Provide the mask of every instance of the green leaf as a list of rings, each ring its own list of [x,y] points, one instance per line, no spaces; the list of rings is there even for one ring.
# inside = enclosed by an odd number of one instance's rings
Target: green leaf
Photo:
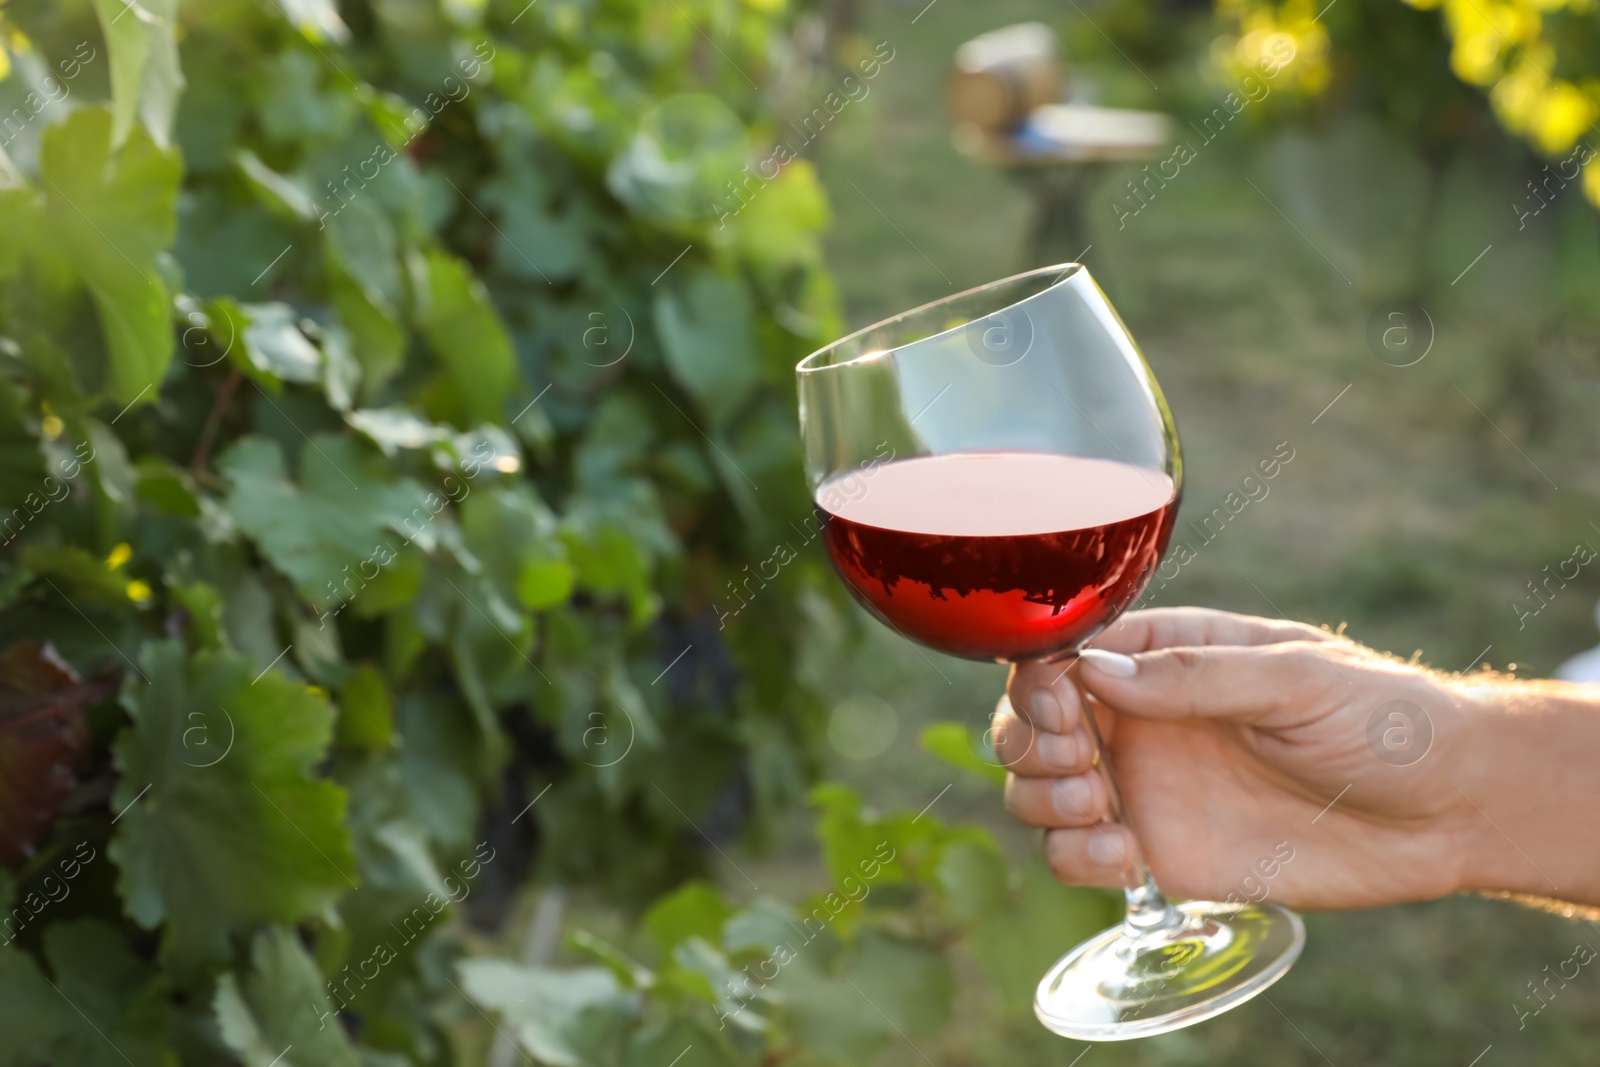
[[[348,677],[339,694],[339,715],[337,725],[337,740],[340,745],[372,749],[388,748],[393,742],[394,718],[393,699],[383,678],[377,669],[369,664],[360,664]]]
[[[157,144],[164,149],[170,146],[172,124],[184,82],[177,49],[177,0],[93,0],[110,54],[114,125],[113,140],[116,147],[125,144],[137,113]]]
[[[467,547],[509,598],[514,595],[529,610],[544,610],[563,604],[572,592],[575,575],[564,545],[558,538],[555,516],[524,487],[514,489],[496,488],[471,494],[462,501],[461,525]]]
[[[14,508],[23,503],[27,494],[41,491],[46,471],[38,436],[26,423],[22,396],[5,377],[0,377],[0,498]],[[10,521],[15,515],[0,515],[0,527],[7,542],[17,535],[22,527]]]
[[[154,400],[174,349],[170,294],[156,267],[157,254],[172,243],[181,166],[175,153],[160,151],[146,134],[136,130],[114,158],[111,154],[111,115],[103,109],[87,107],[74,110],[66,121],[46,128],[42,140],[40,171],[51,235],[92,293],[108,343],[112,399],[123,405]]]
[[[402,283],[399,259],[399,239],[392,221],[373,196],[353,199],[327,221],[326,253],[354,282],[367,302],[387,315],[393,316],[401,305]]]
[[[655,903],[642,919],[643,929],[661,952],[667,953],[690,936],[697,936],[712,944],[720,943],[723,925],[733,911],[714,887],[704,882],[690,882]]]
[[[314,221],[317,217],[317,204],[299,180],[272,170],[252,150],[240,148],[233,155],[233,161],[238,170],[263,204],[280,217],[301,222]]]
[[[575,1067],[600,1060],[590,1054],[603,1044],[606,1031],[615,1034],[620,1025],[636,1016],[639,1004],[637,995],[624,990],[611,970],[601,967],[569,968],[522,967],[503,960],[485,959],[462,962],[459,966],[462,987],[469,998],[483,1008],[499,1013],[512,1027],[523,1048],[537,1060],[555,1067]]]
[[[169,588],[176,603],[183,608],[188,620],[190,637],[196,648],[221,651],[228,647],[223,625],[223,607],[221,595],[213,586],[199,581],[186,583],[174,580],[168,575]]]
[[[416,547],[408,545],[401,548],[392,562],[382,567],[357,593],[350,607],[359,618],[375,618],[391,614],[413,603],[421,590],[426,574],[426,557]]]
[[[135,492],[139,499],[162,513],[183,518],[198,518],[202,513],[199,492],[192,475],[160,456],[148,455],[140,458],[135,468],[137,480]]]
[[[349,600],[397,556],[399,548],[409,539],[428,551],[436,544],[429,499],[443,507],[445,498],[424,492],[414,481],[393,479],[383,463],[347,438],[321,434],[310,439],[301,454],[301,483],[289,481],[279,444],[261,437],[241,437],[216,463],[230,485],[225,505],[239,527],[256,541],[264,556],[295,581],[304,598],[321,609]]]
[[[243,305],[238,309],[244,320],[241,336],[244,345],[235,351],[246,358],[253,369],[278,381],[306,383],[319,381],[322,376],[323,354],[306,338],[297,325],[299,317],[291,306],[281,303]]]
[[[109,850],[121,871],[119,888],[130,917],[148,929],[165,923],[164,948],[180,967],[226,956],[229,936],[265,922],[295,922],[321,913],[352,885],[354,860],[344,819],[344,791],[314,773],[329,744],[334,715],[326,700],[280,674],[269,672],[252,681],[252,666],[241,657],[203,652],[189,659],[176,641],[147,645],[141,658],[143,681],[130,685],[123,700],[133,722],[118,734],[112,752],[121,778],[112,803],[122,814]],[[194,749],[195,727],[205,727],[208,741],[232,737],[224,756]]]
[[[607,188],[634,211],[664,222],[678,224],[716,217],[730,177],[738,175],[749,156],[749,140],[741,119],[726,103],[707,93],[678,93],[645,112],[630,142],[614,158],[607,172]]]
[[[30,544],[23,546],[20,555],[23,564],[33,575],[54,581],[68,599],[124,607],[128,605],[126,577],[108,568],[105,561],[76,546],[62,545]]]
[[[552,282],[572,277],[582,264],[591,222],[584,214],[574,210],[557,213],[548,209],[547,183],[536,169],[519,169],[487,183],[482,189],[481,200],[486,206],[497,210],[499,223],[495,226],[496,262],[507,273],[532,280]]]
[[[812,790],[811,801],[819,810],[816,831],[825,861],[835,884],[843,884],[845,877],[860,879],[875,871],[871,880],[878,884],[904,881],[907,876],[904,858],[900,856],[906,842],[896,826],[869,819],[864,814],[861,798],[854,790],[837,783],[825,783]]]
[[[956,722],[933,723],[924,728],[920,736],[922,746],[941,761],[954,768],[974,774],[988,781],[1003,785],[1006,779],[1006,769],[987,757],[991,753],[982,746],[981,736],[970,730],[965,724]]]
[[[0,1066],[29,1067],[39,1063],[71,1064],[75,1067],[125,1067],[130,1062],[151,1067],[178,1067],[178,1057],[164,1040],[168,1025],[165,1001],[147,966],[131,954],[122,936],[113,928],[97,920],[75,920],[48,926],[44,935],[44,954],[54,978],[47,980],[29,956],[15,947],[0,954],[0,1035]]]
[[[701,270],[690,273],[686,284],[663,291],[655,300],[654,320],[672,376],[690,394],[715,427],[723,424],[744,404],[760,381],[762,373],[756,342],[754,310],[748,289],[739,279]]]
[[[388,381],[401,366],[408,337],[394,310],[374,303],[345,269],[330,261],[329,280],[333,307],[341,323],[350,332],[352,351],[362,369],[363,395],[369,398]]]
[[[348,43],[350,35],[348,28],[339,15],[334,0],[282,0],[282,11],[308,40],[318,43],[328,41],[342,45]]]
[[[467,422],[501,422],[505,417],[505,401],[515,377],[515,363],[510,340],[490,301],[487,290],[460,259],[435,250],[425,256],[429,304],[420,325],[459,401]]]
[[[360,1062],[326,996],[322,974],[291,931],[278,925],[260,931],[252,941],[250,970],[241,978],[231,971],[219,978],[212,1006],[223,1041],[243,1058],[245,1067],[360,1067]]]
[[[452,432],[449,428],[430,422],[407,408],[394,408],[353,410],[345,413],[345,421],[378,446],[385,456],[391,457],[404,450],[420,449],[450,439]]]

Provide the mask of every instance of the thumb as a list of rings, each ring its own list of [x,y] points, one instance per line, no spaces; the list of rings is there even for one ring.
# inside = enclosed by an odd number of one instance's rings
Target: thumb
[[[1085,690],[1118,712],[1148,719],[1216,719],[1248,724],[1274,725],[1273,720],[1303,709],[1349,683],[1349,678],[1323,651],[1328,647],[1303,640],[1266,645],[1186,647],[1168,648],[1130,656],[1098,649],[1083,649],[1078,677]]]

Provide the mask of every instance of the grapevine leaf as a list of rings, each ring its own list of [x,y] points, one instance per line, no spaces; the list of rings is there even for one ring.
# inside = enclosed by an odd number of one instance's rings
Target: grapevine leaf
[[[345,421],[373,442],[389,458],[404,450],[423,448],[449,439],[451,435],[449,428],[432,423],[404,407],[354,410],[346,413]]]
[[[327,223],[327,256],[347,273],[370,304],[388,315],[393,315],[401,303],[402,285],[398,256],[399,240],[393,223],[373,197],[355,199],[342,207]]]
[[[860,878],[875,860],[882,866],[874,881],[881,884],[904,882],[907,878],[906,859],[901,854],[905,841],[896,826],[869,819],[864,813],[860,796],[848,787],[835,783],[827,783],[814,788],[810,798],[819,811],[816,830],[825,861],[836,884],[842,884],[847,877]]]
[[[985,758],[987,754],[979,739],[965,724],[956,722],[933,723],[924,728],[920,736],[922,747],[951,767],[974,774],[995,784],[1004,784],[1007,770],[996,762]]]
[[[664,291],[655,299],[654,320],[672,376],[687,391],[715,427],[721,427],[748,398],[760,381],[761,371],[756,343],[754,313],[748,288],[737,279],[702,270],[693,272],[680,287]]]
[[[337,726],[337,738],[340,745],[371,749],[388,748],[393,742],[393,699],[381,674],[371,664],[361,664],[350,674],[339,694],[339,716]]]
[[[155,17],[138,3],[127,0],[94,0],[94,5],[110,54],[111,78],[113,105],[113,142],[120,146],[126,139],[133,123],[151,49],[151,37],[148,21]]]
[[[723,925],[732,912],[715,887],[703,882],[691,882],[656,902],[644,916],[642,925],[645,932],[663,953],[669,952],[678,944],[691,936],[698,936],[710,943],[720,942]]]
[[[613,973],[604,967],[568,968],[521,967],[504,960],[485,959],[462,962],[459,966],[464,993],[479,1006],[499,1013],[511,1024],[523,1048],[541,1062],[557,1067],[580,1067],[580,1063],[605,1062],[597,1053],[604,1046],[608,1032],[614,1037],[624,1021],[635,1017],[640,1003],[637,995],[624,990]]]
[[[457,396],[467,422],[498,422],[504,418],[504,405],[515,376],[515,363],[510,340],[491,303],[486,289],[461,260],[436,250],[425,257],[429,305],[420,326]]]
[[[372,302],[350,275],[336,264],[330,264],[329,279],[333,307],[341,322],[351,335],[353,354],[361,366],[365,395],[369,397],[393,376],[403,361],[407,337],[395,311]]]
[[[63,595],[73,601],[81,600],[121,607],[127,604],[126,579],[109,569],[104,562],[81,548],[71,545],[28,544],[23,547],[20,556],[25,567],[33,574],[53,581],[63,589]]]
[[[151,17],[146,24],[149,44],[138,101],[138,115],[153,139],[164,150],[171,147],[173,126],[181,94],[186,84],[181,69],[177,40],[178,0],[139,0]]]
[[[95,920],[77,920],[49,926],[44,935],[44,955],[53,977],[47,978],[28,955],[15,949],[0,954],[0,986],[6,993],[0,1000],[0,1066],[26,1067],[45,1062],[87,1067],[124,1067],[131,1062],[152,1067],[177,1067],[178,1057],[163,1039],[167,1026],[165,1005],[146,966],[129,951],[121,933]]]
[[[40,180],[45,188],[48,220],[52,234],[92,293],[105,331],[110,360],[112,398],[123,405],[153,399],[173,352],[170,294],[155,264],[157,254],[173,241],[181,166],[175,152],[159,150],[146,134],[136,130],[114,158],[111,154],[111,115],[101,108],[77,108],[65,122],[46,128],[42,138]]]
[[[297,325],[298,317],[293,308],[282,303],[244,305],[240,309],[247,323],[242,332],[243,352],[254,369],[281,381],[302,383],[319,381],[322,375],[323,355],[301,332]]]
[[[147,645],[141,660],[145,682],[129,687],[123,699],[133,723],[120,732],[113,747],[115,764],[122,776],[112,803],[122,814],[109,851],[121,870],[119,885],[128,913],[146,929],[166,923],[165,948],[180,966],[225,955],[228,935],[262,922],[294,922],[324,911],[353,883],[351,843],[344,825],[345,795],[335,784],[315,778],[313,769],[328,747],[334,714],[324,699],[277,673],[265,673],[252,683],[252,666],[241,657],[203,652],[189,659],[176,641]],[[213,754],[213,742],[226,735],[234,740],[220,755]],[[198,746],[200,728],[208,744]]]
[[[284,12],[306,38],[314,42],[331,41],[338,44],[348,43],[350,31],[339,15],[334,0],[282,0]]]
[[[448,852],[465,850],[471,842],[477,808],[475,791],[476,773],[480,760],[475,739],[478,732],[458,704],[413,693],[403,698],[397,706],[402,779],[409,798],[409,805],[441,849]]]
[[[281,448],[276,442],[260,437],[241,438],[216,463],[231,485],[225,505],[240,529],[253,538],[266,558],[295,581],[303,596],[321,609],[347,600],[394,559],[404,542],[412,539],[425,550],[434,547],[429,500],[443,507],[444,499],[407,479],[392,479],[387,467],[347,437],[317,435],[301,453],[301,485],[288,479]]]
[[[89,749],[90,735],[82,710],[97,696],[49,646],[21,640],[0,653],[0,864],[12,864],[32,854],[34,842],[55,818],[67,795],[77,782],[75,768]]]
[[[44,459],[36,436],[25,423],[21,396],[8,380],[0,377],[0,500],[22,503],[28,494],[40,491],[45,473]],[[6,542],[28,524],[13,513],[0,516],[0,529]]]
[[[577,210],[559,213],[548,210],[546,182],[537,170],[523,169],[500,177],[484,186],[481,199],[488,206],[498,210],[496,262],[508,273],[520,277],[551,282],[572,277],[582,264],[586,244],[585,235],[593,223]]]
[[[317,219],[317,208],[314,200],[301,181],[273,170],[264,163],[255,152],[248,149],[237,149],[233,156],[233,161],[240,174],[265,206],[279,216],[294,221],[309,222]]]
[[[555,516],[525,487],[473,493],[462,502],[461,525],[466,545],[507,598],[516,599],[529,610],[544,610],[564,604],[572,591],[576,577],[563,543],[558,539]]]
[[[229,971],[218,982],[213,1007],[223,1041],[243,1058],[245,1067],[359,1067],[361,1062],[346,1038],[325,993],[323,977],[291,931],[278,925],[260,931],[252,941],[250,971],[241,978]]]
[[[137,480],[136,493],[140,500],[166,514],[186,518],[198,518],[202,513],[199,494],[193,476],[159,456],[147,456],[140,459],[137,465]]]

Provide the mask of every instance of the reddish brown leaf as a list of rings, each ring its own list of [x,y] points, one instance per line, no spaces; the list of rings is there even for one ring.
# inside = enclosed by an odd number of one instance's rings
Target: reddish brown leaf
[[[103,687],[87,685],[50,645],[18,640],[0,654],[0,864],[13,864],[32,855],[34,843],[53,821],[77,780],[77,771],[89,750],[90,736],[82,710],[103,691]]]

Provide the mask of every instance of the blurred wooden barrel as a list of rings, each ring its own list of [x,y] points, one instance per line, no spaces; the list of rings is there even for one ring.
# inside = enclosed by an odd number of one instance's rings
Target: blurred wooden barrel
[[[1058,102],[1063,96],[1064,82],[1054,33],[1045,25],[1035,22],[1006,27],[969,40],[958,49],[947,89],[947,106],[955,122],[992,133],[1016,127],[1037,107]]]

